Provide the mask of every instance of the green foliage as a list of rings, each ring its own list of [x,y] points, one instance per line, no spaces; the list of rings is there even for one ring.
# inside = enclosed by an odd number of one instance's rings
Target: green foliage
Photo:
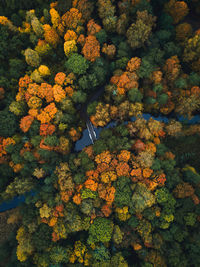
[[[9,110],[17,116],[20,116],[25,115],[26,109],[26,103],[23,101],[14,101],[10,104],[9,109]]]
[[[96,199],[97,195],[97,193],[87,188],[84,188],[81,192],[81,198],[84,199],[91,198],[92,199]]]
[[[128,91],[128,98],[131,102],[135,103],[136,102],[141,102],[141,101],[143,97],[142,93],[137,89],[135,88],[131,89]]]
[[[92,115],[95,114],[96,111],[97,101],[93,101],[92,103],[88,104],[87,108],[87,112],[90,117]]]
[[[115,186],[116,190],[115,195],[115,199],[114,201],[115,203],[118,207],[129,206],[131,202],[131,194],[132,192],[129,185],[130,183],[129,178],[123,176],[115,182]]]
[[[11,112],[6,109],[0,111],[0,136],[6,137],[10,137],[11,136],[16,132],[17,128],[17,123],[16,118]]]
[[[74,91],[72,98],[72,100],[76,103],[85,103],[87,98],[87,97],[86,93],[83,92],[79,90],[75,92]]]
[[[40,224],[35,232],[36,233],[32,236],[32,240],[34,245],[37,249],[38,251],[42,251],[45,250],[46,247],[50,246],[51,242],[51,236],[52,232],[51,228],[44,224]]]
[[[107,34],[105,30],[103,29],[102,29],[97,33],[95,35],[97,39],[101,45],[104,43],[106,43],[107,38]]]
[[[155,203],[155,196],[149,191],[145,185],[146,184],[138,183],[135,188],[132,198],[131,203],[132,207],[135,211],[136,212],[142,212],[145,208],[150,207]]]
[[[178,78],[177,81],[176,79],[174,85],[175,83],[175,87],[183,89],[186,89],[187,87],[187,83],[186,79],[182,78]]]
[[[96,247],[93,253],[93,256],[96,261],[98,261],[102,262],[103,261],[108,260],[110,259],[110,255],[109,251],[105,246],[101,245],[97,247]]]
[[[75,53],[73,54],[72,54],[66,62],[65,64],[65,68],[66,68],[73,72],[74,73],[79,75],[82,74],[86,73],[87,69],[88,69],[89,65],[88,61],[82,56],[76,53]]]
[[[144,58],[143,57],[141,65],[138,71],[137,72],[140,78],[148,78],[150,75],[155,69],[155,68],[151,63],[151,62]]]
[[[45,144],[49,146],[58,146],[59,144],[59,138],[58,140],[57,136],[47,136],[44,141]]]
[[[94,219],[93,225],[92,223],[89,229],[89,235],[88,242],[89,244],[95,242],[109,242],[111,238],[113,230],[113,224],[110,220],[103,218],[99,218],[101,217]]]
[[[50,257],[51,261],[53,264],[62,263],[68,263],[68,256],[66,248],[60,246],[56,246],[52,248],[50,252]]]
[[[185,224],[188,226],[194,226],[196,222],[197,215],[194,213],[190,212],[188,213],[184,216]]]
[[[155,193],[156,199],[159,204],[162,204],[168,201],[169,197],[169,191],[164,187],[160,189],[157,189]]]
[[[194,85],[199,86],[200,84],[200,75],[198,73],[192,72],[191,72],[189,76],[189,82],[192,86],[196,86]]]
[[[167,103],[168,99],[168,95],[163,93],[164,94],[159,95],[158,98],[157,98],[160,105],[165,105]]]

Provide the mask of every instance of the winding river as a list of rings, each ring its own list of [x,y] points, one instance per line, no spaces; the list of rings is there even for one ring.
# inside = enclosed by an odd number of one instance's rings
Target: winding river
[[[103,94],[104,90],[104,88],[100,88],[99,90],[95,92],[92,96],[89,97],[88,101],[79,108],[79,112],[81,117],[85,122],[88,128],[83,131],[83,133],[82,138],[78,140],[75,144],[75,149],[74,147],[75,152],[79,152],[80,151],[85,147],[89,145],[93,144],[94,136],[95,133],[95,138],[98,139],[101,131],[105,128],[115,127],[116,126],[116,122],[115,121],[111,121],[107,126],[103,127],[99,127],[97,128],[92,125],[91,124],[89,117],[87,113],[87,108],[88,104],[96,100]],[[12,209],[18,206],[25,201],[25,195],[15,196],[12,200],[5,202],[3,202],[0,206],[0,212],[4,212],[4,211]],[[178,116],[176,119],[182,122],[187,122],[188,124],[192,124],[199,123],[200,121],[200,115],[196,115],[190,120],[187,119],[182,116]],[[170,118],[166,116],[160,116],[156,117],[149,114],[145,113],[141,116],[145,119],[148,120],[152,117],[153,119],[167,123],[168,122]],[[26,194],[29,195],[34,195],[34,192],[30,192]],[[131,121],[133,121],[137,118],[131,116]],[[125,121],[124,123],[126,124],[129,122]]]

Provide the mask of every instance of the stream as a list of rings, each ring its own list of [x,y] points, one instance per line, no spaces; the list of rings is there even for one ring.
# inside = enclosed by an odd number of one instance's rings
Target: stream
[[[87,108],[88,104],[96,100],[103,94],[104,90],[104,88],[100,88],[99,90],[94,93],[93,94],[86,103],[82,105],[79,111],[81,118],[86,122],[84,123],[90,122],[89,116],[88,116],[87,112]],[[4,202],[0,205],[0,212],[2,212],[15,208],[25,201],[25,197],[24,195],[20,195],[15,197],[11,200]],[[89,135],[88,129],[84,129],[81,139],[78,140],[75,144],[74,152],[80,152],[83,148],[92,144],[92,141]],[[152,114],[145,113],[141,116],[146,120],[148,120],[152,117],[153,119],[167,123],[171,118],[166,116],[160,116],[156,117],[151,115]],[[200,121],[200,115],[196,115],[190,120],[187,119],[182,116],[177,116],[179,117],[173,119],[177,119],[181,122],[187,122],[188,124],[192,124],[199,123]],[[115,127],[117,123],[118,122],[112,121],[106,126],[104,127],[94,127],[94,130],[96,134],[96,138],[98,139],[101,131],[105,128],[108,128]],[[131,121],[135,121],[136,117],[131,117],[130,119]],[[30,192],[25,195],[34,195],[34,192]],[[123,123],[128,124],[128,120]]]

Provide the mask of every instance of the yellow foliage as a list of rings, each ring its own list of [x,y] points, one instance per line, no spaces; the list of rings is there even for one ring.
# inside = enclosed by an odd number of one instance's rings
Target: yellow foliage
[[[95,157],[95,160],[97,164],[104,163],[102,162],[109,164],[111,160],[111,155],[109,151],[105,151],[101,153]]]
[[[49,76],[51,74],[50,70],[47,66],[43,65],[40,65],[40,67],[38,69],[39,72],[42,77]]]
[[[50,9],[51,21],[52,23],[55,28],[58,27],[60,20],[60,16],[58,12],[53,8]]]
[[[111,181],[115,181],[117,178],[117,176],[115,172],[113,171],[106,171],[108,172],[103,172],[101,175],[101,181],[104,183],[109,183]]]
[[[77,50],[76,41],[74,40],[68,40],[70,41],[66,41],[64,44],[64,51],[66,56],[69,57],[72,53],[77,52]]]
[[[128,206],[125,206],[122,208],[117,207],[115,211],[117,212],[118,217],[120,221],[124,221],[128,220],[131,216],[128,212]]]
[[[43,205],[40,209],[39,211],[40,213],[40,217],[43,218],[49,218],[49,217],[51,214],[51,208],[48,207],[46,203],[44,204]]]
[[[33,96],[29,99],[28,103],[27,103],[30,109],[37,109],[41,107],[42,105],[42,100],[39,98],[35,96]]]

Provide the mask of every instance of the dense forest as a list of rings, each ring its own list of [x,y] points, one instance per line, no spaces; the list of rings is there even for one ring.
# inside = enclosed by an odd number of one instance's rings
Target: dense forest
[[[0,0],[0,205],[18,196],[25,196],[25,201],[11,210],[0,214],[0,266],[5,267],[62,267],[66,266],[115,267],[200,267],[200,120],[190,124],[189,120],[200,114],[200,0],[194,0],[60,0],[56,1],[46,0]],[[80,151],[76,151],[75,144],[81,138],[86,127],[86,116],[95,128],[102,129],[97,140],[86,146]],[[147,113],[155,117],[148,119],[142,117]],[[166,122],[153,118],[166,117]],[[106,127],[111,122],[116,124],[112,127]]]

